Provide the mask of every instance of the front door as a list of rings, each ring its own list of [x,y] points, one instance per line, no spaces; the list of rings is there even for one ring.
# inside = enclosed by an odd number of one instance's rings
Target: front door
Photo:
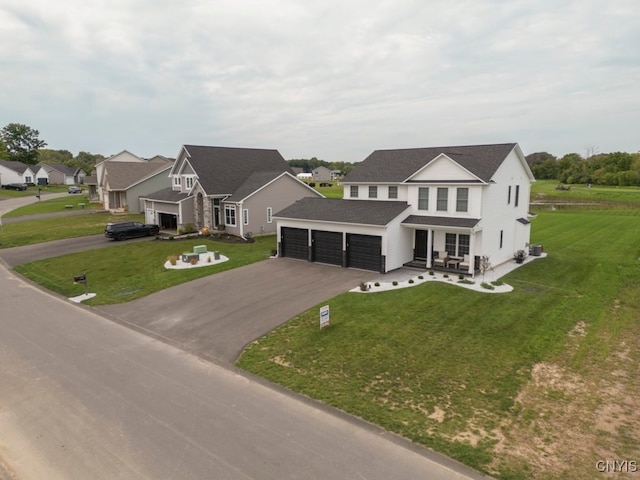
[[[414,258],[417,260],[427,260],[427,247],[428,231],[424,230],[415,230],[415,241]]]

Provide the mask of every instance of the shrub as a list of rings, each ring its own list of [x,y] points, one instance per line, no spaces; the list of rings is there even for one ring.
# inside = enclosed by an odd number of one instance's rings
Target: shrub
[[[369,285],[365,282],[361,282],[360,285],[360,290],[363,291],[368,291],[370,289]]]
[[[418,278],[418,279],[422,280],[424,278],[423,275],[419,275]]]
[[[408,282],[409,284],[413,284],[414,282],[414,280],[413,279],[409,279]]]
[[[463,284],[474,284],[475,282],[471,280],[467,279],[461,279],[463,280],[459,280],[458,283]]]
[[[379,288],[380,284],[379,282],[375,282],[375,284],[374,284],[377,288],[378,286]]]
[[[481,285],[481,287],[489,290],[494,290],[495,288],[494,286],[488,283],[484,282],[482,282]]]
[[[184,232],[187,233],[193,233],[197,231],[197,230],[194,224],[190,223],[189,223],[185,225]]]
[[[184,233],[184,229],[181,227],[180,226],[177,230],[177,234],[179,235],[183,235]]]
[[[464,279],[464,275],[463,274],[459,274],[458,276],[459,280],[463,280]]]
[[[449,275],[445,273],[443,276],[445,278],[449,278]]]
[[[272,249],[271,252],[271,257],[276,257],[278,252],[277,253],[277,249]]]
[[[427,273],[429,273],[429,275],[433,276],[434,274],[433,270],[431,270]]]
[[[210,256],[208,256],[207,261],[209,263],[213,262],[212,261],[212,257]]]
[[[394,280],[392,283],[393,286],[397,286],[398,284],[398,282]]]
[[[499,286],[504,285],[504,282],[500,280],[494,280],[496,281],[492,281],[491,284],[495,286]]]

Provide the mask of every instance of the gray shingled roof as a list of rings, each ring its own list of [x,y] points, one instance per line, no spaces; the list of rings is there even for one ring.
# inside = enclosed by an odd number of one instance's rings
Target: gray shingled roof
[[[74,176],[80,169],[76,167],[71,167],[67,165],[58,163],[41,163],[40,166],[44,167],[47,172],[54,170],[66,176]]]
[[[171,165],[167,163],[127,162],[108,161],[104,163],[107,181],[110,190],[126,190],[131,186],[150,176],[165,170],[167,176]]]
[[[170,187],[147,195],[141,196],[141,198],[152,200],[164,201],[167,202],[178,203],[186,199],[191,198],[189,195],[175,191]]]
[[[344,179],[343,183],[378,182],[403,182],[426,165],[440,154],[445,154],[487,183],[509,153],[516,147],[516,143],[467,146],[457,146],[386,150],[376,150],[354,168]]]
[[[27,170],[28,166],[28,165],[18,161],[10,161],[0,160],[0,165],[2,165],[9,169],[14,171],[17,173],[22,174]]]
[[[233,195],[254,172],[292,172],[291,168],[277,150],[203,146],[183,145],[189,156],[189,161],[198,176],[198,181],[208,195]]]
[[[251,174],[233,194],[232,196],[226,199],[226,201],[235,202],[239,202],[266,184],[270,182],[283,173],[282,171],[273,171],[271,172],[256,172]]]
[[[451,227],[472,228],[481,220],[479,219],[448,217],[427,216],[415,215],[411,215],[401,222],[404,224],[446,227]]]
[[[281,218],[296,219],[370,225],[386,225],[409,207],[406,202],[392,201],[352,200],[305,197],[274,215],[274,217]]]

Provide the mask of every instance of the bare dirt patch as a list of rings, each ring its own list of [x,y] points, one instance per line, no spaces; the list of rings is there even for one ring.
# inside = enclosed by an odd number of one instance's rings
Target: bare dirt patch
[[[637,439],[637,433],[640,429],[640,382],[637,375],[640,364],[638,349],[629,349],[629,340],[640,346],[640,329],[636,323],[631,331],[625,331],[624,340],[610,338],[607,333],[602,336],[613,342],[610,354],[599,362],[589,359],[578,365],[572,364],[571,359],[584,340],[588,330],[584,322],[579,322],[568,335],[565,352],[552,363],[539,363],[532,368],[530,380],[517,395],[515,415],[502,421],[503,436],[494,447],[493,473],[527,470],[527,478],[536,479],[559,478],[576,479],[591,478],[640,478],[640,471],[600,472],[597,465],[597,461],[640,461],[640,443]],[[612,310],[616,315],[621,309],[617,301]]]

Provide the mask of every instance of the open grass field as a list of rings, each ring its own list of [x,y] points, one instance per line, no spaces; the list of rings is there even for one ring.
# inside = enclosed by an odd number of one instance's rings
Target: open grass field
[[[480,470],[504,479],[605,478],[596,468],[597,460],[639,460],[640,384],[637,374],[640,358],[640,209],[593,210],[586,209],[541,212],[532,224],[532,242],[542,244],[549,257],[532,262],[503,278],[516,289],[512,293],[495,295],[474,292],[443,284],[424,284],[411,288],[365,295],[348,293],[327,301],[331,309],[331,326],[320,332],[318,308],[309,310],[248,347],[237,366],[372,422]]]
[[[275,245],[275,236],[255,237],[254,243],[231,244],[200,238],[188,240],[161,240],[124,244],[119,243],[114,246],[52,258],[18,266],[15,270],[26,277],[46,288],[67,297],[82,295],[85,286],[73,284],[72,280],[74,276],[86,273],[90,290],[98,295],[94,298],[83,303],[87,305],[100,305],[126,302],[161,290],[176,285],[219,272],[267,259]],[[192,251],[194,245],[207,245],[209,251],[218,251],[229,258],[229,261],[210,266],[181,270],[166,270],[163,265],[170,255]]]
[[[87,195],[81,194],[72,194],[64,197],[51,199],[46,199],[39,202],[10,211],[3,215],[3,218],[12,218],[31,215],[49,213],[55,213],[65,211],[66,205],[71,205],[73,210],[83,209],[92,210],[101,209],[103,205],[96,203],[89,203]],[[83,208],[80,204],[84,204]]]
[[[599,209],[603,204],[610,208],[625,208],[631,206],[640,207],[640,187],[595,186],[589,187],[586,185],[570,185],[570,190],[566,191],[555,190],[558,182],[554,180],[538,180],[532,186],[531,199],[532,203],[595,203],[599,204]]]

